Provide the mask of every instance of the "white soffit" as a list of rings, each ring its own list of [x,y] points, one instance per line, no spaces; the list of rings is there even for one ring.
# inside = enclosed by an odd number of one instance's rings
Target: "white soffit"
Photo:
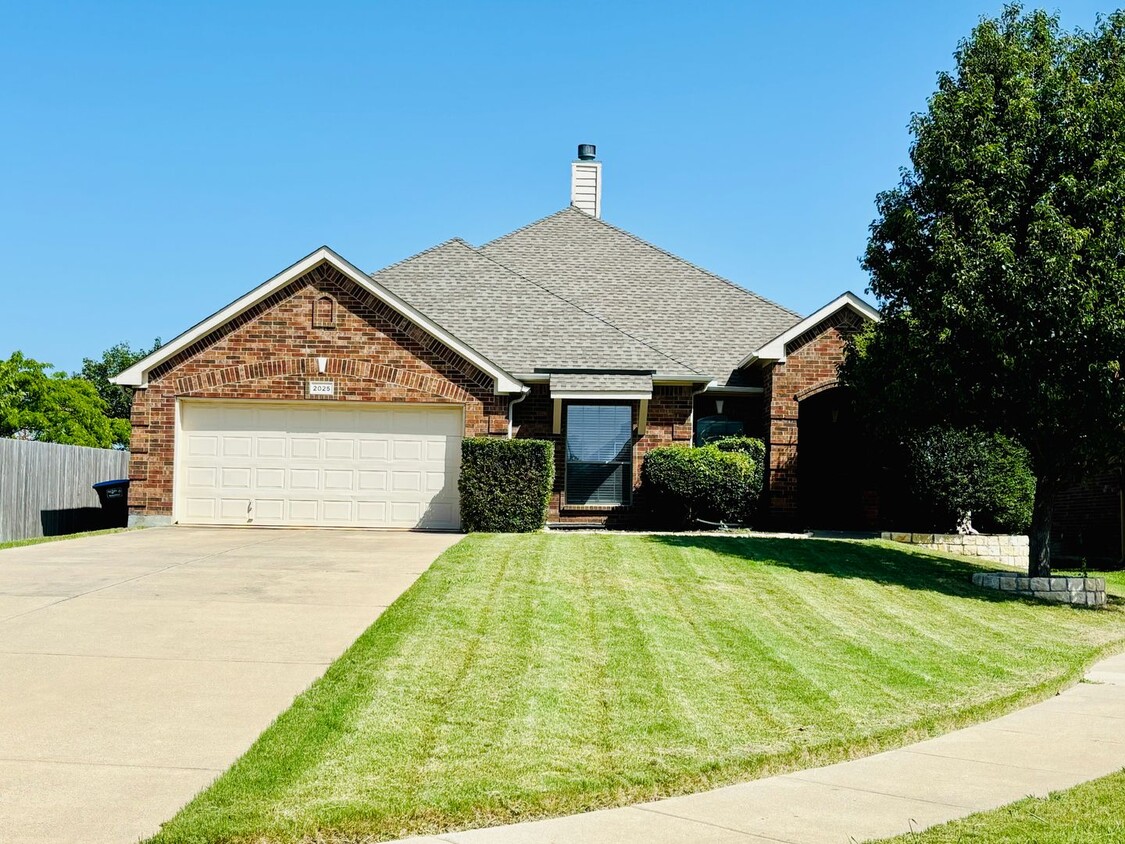
[[[832,301],[743,359],[739,364],[740,369],[757,360],[766,360],[784,363],[786,357],[785,348],[787,343],[814,327],[819,323],[843,308],[850,308],[869,321],[878,322],[881,318],[878,310],[848,290]]]
[[[149,372],[153,369],[283,287],[323,264],[329,264],[362,288],[374,295],[493,378],[496,393],[519,393],[524,387],[517,379],[461,341],[389,290],[378,283],[325,245],[294,264],[218,312],[207,318],[124,371],[111,380],[116,384],[142,388],[146,386]]]

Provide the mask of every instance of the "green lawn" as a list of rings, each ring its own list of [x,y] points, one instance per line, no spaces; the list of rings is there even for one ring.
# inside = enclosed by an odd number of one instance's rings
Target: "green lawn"
[[[1084,665],[1125,641],[1125,613],[1119,604],[1100,612],[1032,602],[971,586],[972,564],[887,543],[726,537],[535,534],[469,537],[443,555],[219,780],[181,811],[154,840],[161,842],[367,841],[559,814],[691,791],[902,744],[1046,696],[1079,676]]]
[[[67,540],[85,537],[116,533],[138,528],[115,528],[109,529],[54,536],[38,537],[0,542],[0,550],[44,543]]]
[[[885,844],[1008,844],[1120,844],[1125,838],[1125,770],[1043,798],[1029,798],[992,811],[979,813],[960,820],[934,827],[921,833],[886,839]]]

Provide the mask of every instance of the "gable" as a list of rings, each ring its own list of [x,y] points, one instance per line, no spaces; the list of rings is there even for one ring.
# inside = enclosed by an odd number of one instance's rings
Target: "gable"
[[[152,369],[147,376],[151,385],[170,377],[177,395],[186,395],[241,381],[305,375],[315,356],[331,360],[341,375],[358,375],[367,363],[376,359],[390,377],[404,381],[412,378],[431,389],[436,382],[448,382],[473,393],[487,392],[492,385],[491,377],[328,264],[324,263],[301,276]]]
[[[324,267],[354,285],[382,309],[387,317],[402,321],[400,326],[417,340],[420,336],[427,336],[492,378],[496,393],[521,392],[524,386],[500,366],[465,343],[410,304],[369,278],[359,270],[327,247],[322,247],[234,302],[177,337],[117,376],[113,381],[124,386],[144,387],[155,370],[176,359],[192,355],[261,312],[251,310],[260,305],[275,305],[285,297],[285,289],[313,271]]]
[[[866,322],[877,322],[881,318],[878,310],[851,292],[847,291],[815,312],[778,335],[745,357],[739,364],[741,368],[759,360],[784,363],[787,355],[831,328],[853,322],[857,327]]]

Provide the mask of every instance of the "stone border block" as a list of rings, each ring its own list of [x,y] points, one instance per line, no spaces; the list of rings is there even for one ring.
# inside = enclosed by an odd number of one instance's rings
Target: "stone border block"
[[[1101,607],[1106,604],[1105,579],[1058,576],[1029,578],[1010,571],[997,572],[977,572],[972,575],[972,583],[979,587],[1056,603],[1063,603],[1078,607]]]

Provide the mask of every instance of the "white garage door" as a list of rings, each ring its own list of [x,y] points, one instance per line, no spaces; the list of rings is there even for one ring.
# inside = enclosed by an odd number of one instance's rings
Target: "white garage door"
[[[186,402],[182,403],[176,446],[175,509],[178,522],[193,524],[236,524],[451,529],[459,528],[457,485],[463,424],[460,406],[308,402],[299,404]]]

